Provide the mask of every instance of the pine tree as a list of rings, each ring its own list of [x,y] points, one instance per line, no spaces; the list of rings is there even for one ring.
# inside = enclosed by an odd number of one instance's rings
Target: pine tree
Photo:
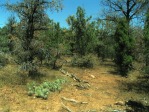
[[[85,56],[86,54],[91,52],[95,46],[95,45],[97,41],[96,36],[96,27],[95,22],[90,22],[91,18],[92,17],[86,17],[85,12],[85,10],[83,8],[79,7],[77,9],[76,16],[72,16],[68,17],[67,21],[70,26],[71,26],[71,30],[73,31],[75,35],[74,36],[74,43],[75,49],[80,56]]]
[[[119,19],[118,22],[117,28],[115,34],[115,43],[116,41],[115,50],[115,62],[117,66],[119,73],[124,76],[127,76],[129,71],[132,69],[133,56],[132,54],[133,44],[133,40],[129,33],[129,27],[125,19],[121,18],[123,19]]]

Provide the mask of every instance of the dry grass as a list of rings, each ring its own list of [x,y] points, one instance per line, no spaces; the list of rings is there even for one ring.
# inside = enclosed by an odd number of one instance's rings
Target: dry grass
[[[133,71],[127,78],[119,76],[114,70],[114,66],[112,62],[108,61],[102,64],[97,64],[96,60],[96,66],[91,69],[73,67],[66,65],[62,67],[70,73],[75,73],[75,75],[81,79],[88,81],[90,85],[89,89],[80,90],[74,86],[76,83],[75,81],[67,77],[70,81],[65,85],[60,93],[59,92],[51,93],[48,98],[48,100],[35,99],[35,98],[27,96],[26,85],[27,82],[34,81],[23,75],[24,74],[18,71],[18,65],[9,64],[0,70],[0,82],[1,86],[0,91],[0,112],[56,112],[63,112],[67,111],[62,107],[62,102],[74,112],[87,112],[91,111],[100,112],[111,112],[114,110],[125,110],[126,106],[115,105],[115,102],[120,102],[118,101],[124,102],[130,99],[138,100],[142,102],[146,105],[149,105],[148,86],[148,82],[142,83],[145,79],[139,77],[142,77],[138,71]],[[58,71],[52,70],[42,66],[39,70],[40,73],[44,74],[38,82],[54,80],[58,78],[66,77]],[[60,97],[65,97],[71,99],[81,102],[89,102],[86,104],[77,104],[67,101],[62,101]],[[140,89],[143,88],[145,89]]]
[[[15,85],[15,84],[20,82],[22,80],[18,79],[19,77],[17,76],[18,68],[18,67],[19,66],[10,64],[0,69],[0,86],[7,85]]]

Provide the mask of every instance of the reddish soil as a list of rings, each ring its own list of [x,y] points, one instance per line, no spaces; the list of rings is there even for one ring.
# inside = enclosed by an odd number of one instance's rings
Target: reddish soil
[[[84,69],[86,68],[81,69],[73,67],[69,67],[65,66],[64,69],[71,73],[73,73],[78,77],[81,79],[89,82],[90,86],[88,89],[80,89],[75,86],[74,86],[77,82],[68,77],[69,82],[63,86],[63,88],[61,92],[57,92],[49,94],[49,96],[47,100],[43,100],[39,98],[36,98],[28,96],[27,93],[26,86],[24,85],[14,85],[4,86],[0,88],[0,112],[67,112],[67,111],[64,107],[63,109],[62,103],[73,112],[111,112],[115,110],[124,110],[126,107],[122,104],[126,101],[131,98],[141,98],[145,97],[141,95],[131,91],[126,91],[122,84],[127,81],[129,80],[129,78],[125,78],[114,74],[112,74],[113,67],[112,66],[104,65],[100,65],[98,66],[97,66],[92,69]],[[62,97],[69,98],[67,99],[72,99],[79,102],[87,102],[84,104],[76,103],[68,101],[62,100]],[[60,76],[64,74],[61,74],[58,70]],[[49,74],[47,75],[50,75],[50,71],[49,69]],[[117,105],[116,104],[116,103],[121,103]]]

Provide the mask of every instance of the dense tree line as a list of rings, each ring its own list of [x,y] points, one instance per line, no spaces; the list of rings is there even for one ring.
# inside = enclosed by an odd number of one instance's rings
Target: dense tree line
[[[19,23],[13,15],[8,19],[8,23],[4,27],[0,29],[0,52],[9,53],[13,56],[16,63],[21,65],[22,70],[28,71],[29,76],[33,77],[37,74],[39,66],[44,64],[49,65],[54,69],[61,67],[64,63],[58,64],[58,62],[62,55],[70,55],[73,57],[77,56],[75,59],[75,63],[79,63],[79,66],[83,66],[87,65],[91,62],[89,54],[95,54],[104,61],[107,58],[109,58],[115,62],[118,71],[121,75],[126,76],[128,75],[129,71],[131,71],[133,67],[133,62],[139,60],[136,54],[140,52],[142,61],[148,69],[149,65],[149,26],[148,1],[132,0],[126,0],[122,1],[116,0],[105,0],[104,4],[108,9],[104,19],[101,19],[92,21],[92,17],[87,17],[85,11],[82,7],[78,7],[75,15],[70,15],[66,20],[70,28],[61,28],[59,23],[57,23],[50,19],[46,13],[46,9],[59,10],[61,9],[61,1],[57,0],[24,0],[15,4],[5,4],[7,9],[15,12],[19,18]],[[131,24],[135,17],[140,17],[144,19],[144,27],[132,26]],[[137,32],[140,36],[136,35]],[[77,58],[80,60],[78,62]]]

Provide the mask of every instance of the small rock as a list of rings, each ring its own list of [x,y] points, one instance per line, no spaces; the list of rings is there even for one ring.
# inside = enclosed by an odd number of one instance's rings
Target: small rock
[[[111,112],[122,112],[119,110],[114,110]]]
[[[116,105],[124,106],[125,104],[126,103],[122,101],[119,101],[114,103]]]
[[[94,75],[90,75],[91,78],[95,78],[95,76]]]

